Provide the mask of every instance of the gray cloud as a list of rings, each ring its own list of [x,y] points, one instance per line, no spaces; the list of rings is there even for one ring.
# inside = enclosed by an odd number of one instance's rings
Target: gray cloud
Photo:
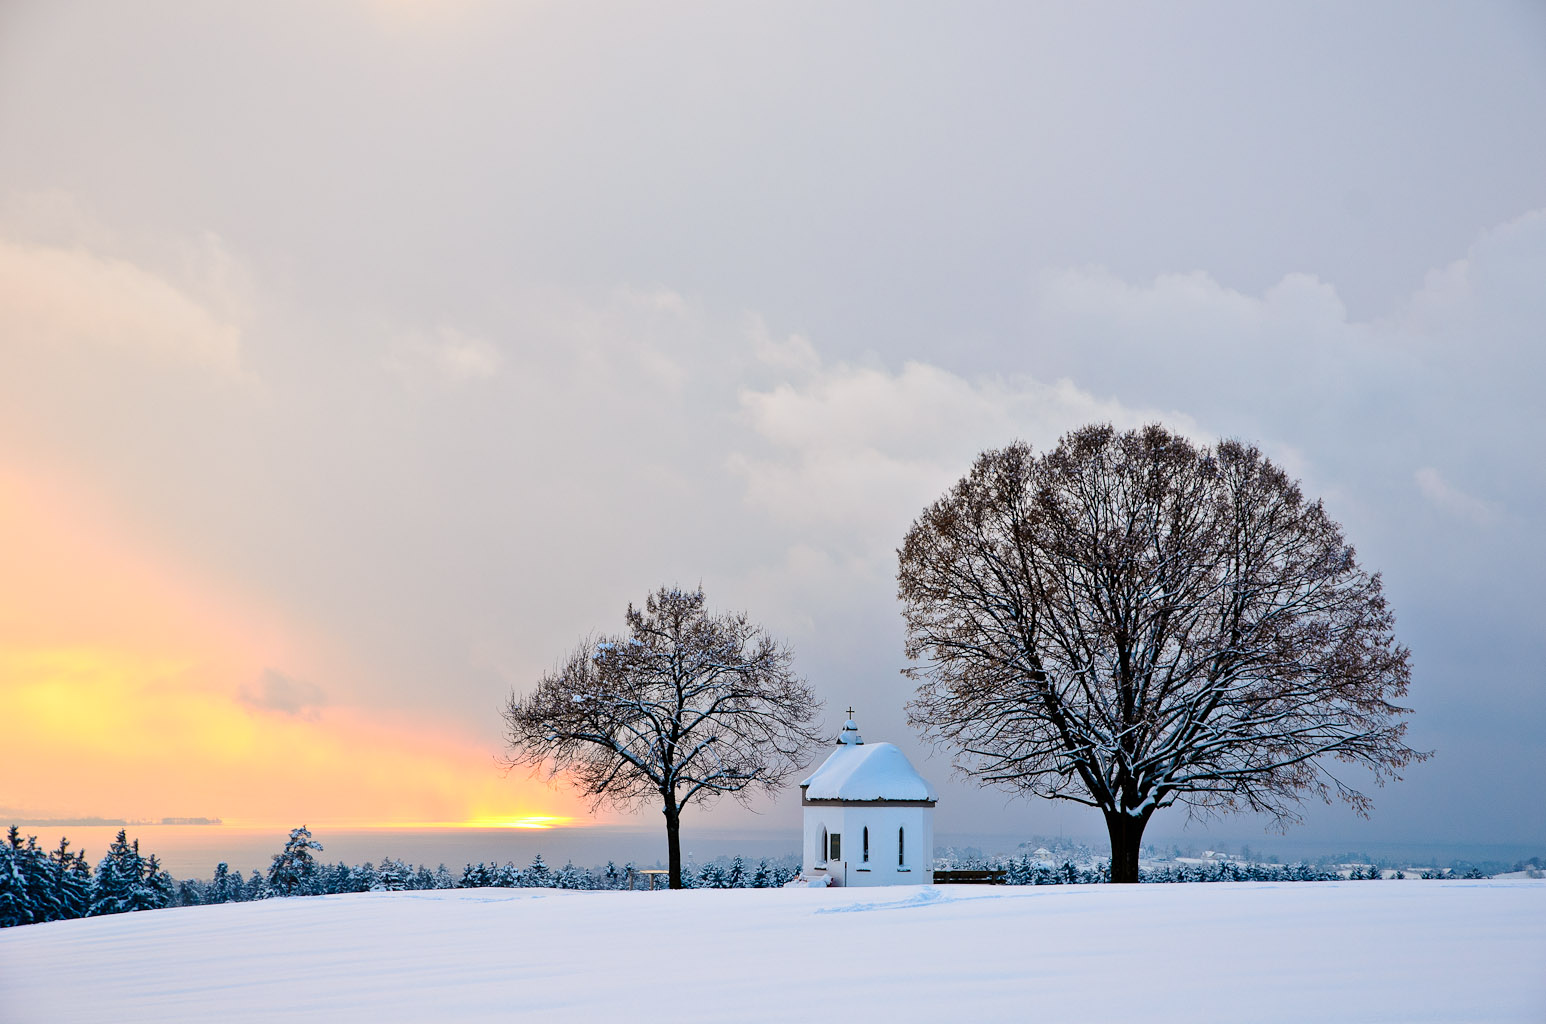
[[[316,685],[287,675],[273,668],[267,668],[254,684],[242,687],[238,695],[242,703],[261,710],[276,711],[290,716],[315,719],[320,709],[328,704],[326,693]]]
[[[1453,486],[1433,467],[1421,467],[1414,475],[1417,486],[1422,495],[1436,506],[1459,517],[1480,526],[1490,525],[1498,519],[1499,511],[1493,504],[1469,494]]]

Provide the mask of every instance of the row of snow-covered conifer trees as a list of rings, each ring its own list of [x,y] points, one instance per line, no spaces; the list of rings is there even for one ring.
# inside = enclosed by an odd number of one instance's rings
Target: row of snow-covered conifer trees
[[[173,880],[153,854],[141,854],[138,843],[121,830],[93,872],[89,861],[63,838],[53,851],[37,846],[36,836],[23,839],[13,824],[0,848],[0,927],[167,907],[201,905],[291,896],[380,891],[490,887],[539,887],[573,889],[620,889],[629,885],[629,871],[610,862],[600,873],[568,863],[554,871],[539,854],[527,868],[486,864],[468,865],[458,878],[443,865],[433,870],[390,858],[355,866],[319,863],[312,854],[323,849],[305,827],[295,829],[265,875],[255,870],[246,878],[220,862],[210,880]],[[777,887],[792,879],[797,869],[785,863],[763,860],[753,868],[738,856],[725,864],[705,863],[686,879],[691,886],[711,888]]]
[[[1369,866],[1367,875],[1355,867],[1351,876],[1301,863],[1285,865],[1222,862],[1210,865],[1184,865],[1140,869],[1139,880],[1146,883],[1252,881],[1331,881],[1383,878],[1377,867]],[[1012,885],[1087,884],[1109,882],[1109,871],[1105,862],[1082,868],[1068,862],[1056,867],[1022,857],[995,866],[1005,871],[1004,883]]]
[[[24,841],[13,824],[0,848],[0,927],[150,909],[264,899],[274,897],[377,891],[494,887],[540,887],[570,889],[620,889],[629,886],[629,870],[610,863],[600,873],[568,864],[554,871],[539,854],[527,868],[484,864],[468,865],[458,878],[443,865],[433,870],[389,858],[357,866],[320,864],[312,855],[323,850],[305,827],[295,829],[265,875],[255,870],[246,878],[220,862],[211,880],[175,880],[121,830],[93,871],[87,859],[63,838],[56,850],[43,850],[32,836]],[[1301,864],[1283,865],[1225,863],[1142,870],[1143,882],[1284,881],[1337,881],[1349,877],[1338,872]],[[689,888],[780,887],[798,872],[788,858],[770,864],[765,858],[752,868],[740,856],[726,862],[709,862],[683,876]],[[954,864],[960,868],[994,868],[1004,871],[1003,882],[1012,885],[1086,884],[1109,881],[1105,864],[1082,868],[1069,862],[1057,866],[1024,858]],[[1353,878],[1377,879],[1383,876],[1371,866],[1366,874],[1354,871]]]

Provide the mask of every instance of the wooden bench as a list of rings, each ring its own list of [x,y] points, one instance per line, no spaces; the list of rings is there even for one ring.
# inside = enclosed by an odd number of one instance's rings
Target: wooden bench
[[[1006,883],[1006,869],[976,869],[974,870],[934,870],[932,881],[936,884],[976,884],[1001,885]]]
[[[649,880],[649,888],[651,892],[655,889],[657,877],[670,874],[667,869],[640,869],[630,868],[627,875],[629,891],[635,889],[635,876],[647,876]]]

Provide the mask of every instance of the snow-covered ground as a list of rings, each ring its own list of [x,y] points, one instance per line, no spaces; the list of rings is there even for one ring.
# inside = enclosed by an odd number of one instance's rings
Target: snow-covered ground
[[[1546,881],[1405,881],[791,890],[701,890],[647,893],[484,889],[344,895],[165,910],[16,928],[0,932],[0,1020],[61,1022],[343,1020],[380,1021],[1075,1021],[1546,1021]]]

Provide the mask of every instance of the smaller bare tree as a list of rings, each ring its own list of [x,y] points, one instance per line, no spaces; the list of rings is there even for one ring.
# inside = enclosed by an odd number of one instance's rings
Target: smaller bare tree
[[[702,590],[662,588],[640,608],[627,607],[627,635],[588,639],[524,697],[512,693],[503,713],[508,749],[503,763],[566,778],[600,805],[631,807],[659,801],[666,821],[670,888],[681,888],[680,816],[685,807],[728,794],[745,803],[754,792],[775,790],[806,763],[805,751],[820,738],[812,726],[822,706],[808,686],[791,670],[792,652],[741,614],[709,615]]]

